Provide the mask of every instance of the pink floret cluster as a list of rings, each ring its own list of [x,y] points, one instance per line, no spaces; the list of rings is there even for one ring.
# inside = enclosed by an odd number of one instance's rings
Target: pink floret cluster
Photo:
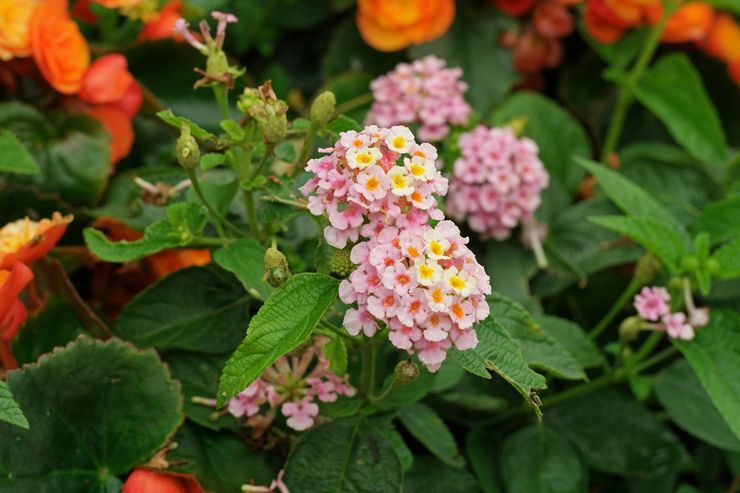
[[[699,309],[693,307],[693,301],[689,305],[689,316],[681,312],[672,313],[669,305],[670,295],[664,287],[644,287],[634,298],[633,305],[640,317],[649,322],[661,322],[654,327],[658,330],[663,330],[673,339],[690,340],[695,337],[695,329],[705,326],[708,322],[708,312],[707,308]]]
[[[429,144],[417,144],[408,128],[399,126],[388,129],[371,126],[360,132],[344,132],[329,156],[309,162],[306,169],[314,174],[302,191],[309,196],[309,208],[316,216],[327,212],[331,225],[324,230],[324,236],[331,245],[342,248],[350,241],[355,243],[349,258],[358,267],[340,284],[339,295],[343,303],[354,304],[345,314],[344,325],[351,335],[374,335],[381,324],[389,328],[389,339],[397,347],[417,356],[429,371],[436,371],[444,360],[448,349],[453,346],[461,350],[474,348],[478,343],[473,325],[488,316],[489,310],[485,296],[491,293],[490,279],[467,245],[468,241],[451,221],[446,220],[436,205],[434,193],[445,194],[448,184],[434,165],[437,150]],[[372,155],[367,165],[358,167],[355,147],[360,154]],[[344,216],[349,209],[354,220],[349,222]],[[430,227],[430,218],[440,222]]]
[[[393,125],[419,123],[418,135],[420,139],[427,141],[440,141],[450,132],[449,124],[466,125],[472,110],[463,97],[468,85],[460,79],[463,71],[459,68],[445,68],[445,61],[433,56],[428,56],[410,63],[401,63],[392,71],[374,80],[371,84],[374,102],[366,118],[366,123],[388,127]]]
[[[549,175],[538,156],[538,148],[535,142],[527,138],[518,138],[512,130],[507,128],[490,128],[480,125],[471,131],[461,135],[459,140],[460,156],[455,162],[446,205],[447,214],[459,221],[467,220],[471,229],[485,237],[490,237],[500,240],[508,238],[515,227],[520,223],[526,224],[531,221],[541,202],[541,191],[549,185]]]
[[[274,418],[277,408],[286,419],[286,424],[294,430],[303,431],[313,426],[315,419],[319,414],[317,400],[321,402],[335,402],[339,396],[353,397],[357,391],[349,384],[348,376],[340,377],[329,370],[329,362],[324,356],[322,347],[328,341],[324,338],[315,338],[313,345],[296,355],[287,355],[280,358],[247,388],[229,401],[227,409],[236,418],[244,417],[252,419],[262,427],[266,427]]]

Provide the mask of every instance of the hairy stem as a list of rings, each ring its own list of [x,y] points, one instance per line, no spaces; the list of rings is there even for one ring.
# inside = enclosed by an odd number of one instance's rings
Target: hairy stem
[[[615,303],[610,309],[591,331],[589,335],[592,339],[596,339],[612,322],[615,318],[638,291],[642,283],[635,277],[633,277],[628,285]]]
[[[215,224],[222,242],[226,242],[226,236],[225,238],[223,227],[240,236],[244,236],[244,234],[224,217],[214,208],[210,204],[203,193],[194,169],[188,169],[187,174],[191,181],[193,188],[202,204],[206,207],[210,214],[216,219]]]

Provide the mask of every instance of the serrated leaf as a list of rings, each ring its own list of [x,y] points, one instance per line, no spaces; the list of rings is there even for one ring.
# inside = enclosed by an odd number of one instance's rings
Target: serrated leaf
[[[168,109],[157,112],[157,116],[167,124],[174,127],[179,130],[184,125],[190,126],[190,131],[192,136],[200,140],[213,141],[218,140],[216,136],[204,129],[188,118],[174,115],[171,109]]]
[[[522,353],[522,348],[514,338],[498,323],[491,316],[475,326],[479,342],[476,348],[464,351],[451,348],[448,355],[451,359],[471,373],[484,378],[491,378],[488,370],[494,371],[510,384],[530,403],[537,414],[541,415],[539,408],[531,394],[535,391],[547,388],[545,378],[531,369],[527,364]]]
[[[113,339],[106,342],[83,338],[42,358],[37,363],[8,373],[8,385],[28,419],[31,429],[25,430],[0,422],[0,441],[13,447],[0,447],[0,490],[16,493],[105,491],[105,486],[117,482],[115,476],[128,473],[133,466],[146,462],[173,434],[182,421],[182,397],[177,384],[153,351],[139,351],[129,344]]]
[[[243,285],[246,291],[258,299],[265,300],[274,289],[264,279],[264,260],[265,247],[255,240],[249,239],[241,239],[213,252],[213,259],[220,266],[236,275]]]
[[[86,228],[83,232],[85,243],[92,253],[102,260],[110,262],[127,262],[142,258],[164,250],[177,247],[179,243],[173,233],[172,228],[168,222],[164,220],[153,224],[146,229],[144,237],[135,241],[128,241],[124,240],[115,242],[109,241],[102,232],[93,228]]]
[[[534,426],[529,426],[509,436],[505,442],[501,452],[501,468],[507,493],[573,493],[585,491],[587,474],[576,451],[566,438],[554,430],[544,427],[540,429]]]
[[[578,324],[572,321],[554,316],[544,315],[534,315],[533,319],[550,337],[554,339],[571,354],[581,367],[586,368],[598,367],[604,363],[604,356],[601,354],[593,341]]]
[[[357,131],[361,131],[362,127],[357,121],[347,116],[343,115],[339,115],[326,126],[328,130],[337,134],[348,131],[352,130]]]
[[[645,250],[655,253],[671,272],[678,272],[681,258],[689,253],[681,239],[675,234],[674,230],[659,221],[645,218],[625,216],[598,216],[589,218],[589,221],[593,223],[626,236],[642,246]]]
[[[384,436],[394,450],[400,462],[403,473],[406,473],[412,467],[414,460],[414,455],[405,442],[403,437],[398,431],[392,421],[387,415],[375,418],[371,418],[370,425],[375,430]]]
[[[323,347],[323,353],[325,357],[329,362],[329,370],[338,375],[342,376],[346,374],[348,362],[347,349],[346,345],[342,337],[337,336],[328,341]]]
[[[434,455],[447,465],[454,467],[461,467],[465,466],[465,460],[460,453],[456,443],[454,437],[446,425],[433,409],[424,404],[418,403],[400,408],[397,412],[400,421],[406,429]]]
[[[246,388],[279,357],[300,345],[310,334],[325,312],[335,302],[339,281],[323,274],[311,273],[303,273],[292,276],[279,288],[275,290],[252,319],[247,330],[247,336],[228,361],[222,373],[217,396],[219,406],[223,406],[227,400]]]
[[[585,374],[582,368],[571,354],[537,325],[527,311],[520,305],[511,300],[495,293],[488,299],[491,315],[521,346],[524,358],[530,367],[544,370],[562,378],[571,379],[585,379]]]
[[[37,174],[41,172],[38,164],[26,148],[10,130],[2,130],[0,133],[0,172],[6,172],[20,174]]]
[[[0,422],[4,422],[25,429],[29,429],[29,424],[20,407],[14,398],[5,381],[0,380]]]
[[[740,277],[740,237],[735,240],[727,243],[715,251],[712,257],[719,265],[720,269],[718,274],[719,278],[728,279]]]
[[[682,360],[676,362],[659,373],[655,379],[655,395],[670,417],[678,426],[699,439],[722,449],[740,452],[740,440],[733,433],[709,397],[689,365],[686,361]]]
[[[660,119],[677,142],[696,158],[710,165],[725,165],[728,159],[727,144],[717,112],[704,87],[700,76],[686,55],[677,53],[662,57],[642,76],[634,92],[638,100]]]
[[[716,243],[733,239],[740,235],[740,223],[737,219],[740,215],[740,195],[734,195],[708,205],[701,213],[692,227],[693,232],[706,232],[710,234],[713,243]]]
[[[213,266],[184,269],[165,277],[138,294],[121,312],[112,329],[117,336],[130,341],[142,348],[154,348],[158,350],[170,350],[177,349],[216,354],[232,351],[240,341],[248,320],[248,305],[251,298],[244,294],[237,280],[230,274]]]
[[[693,341],[673,341],[686,358],[712,401],[735,435],[740,439],[740,315],[736,312],[725,310],[713,310],[710,315],[710,323],[698,331]]]
[[[401,464],[392,446],[382,433],[377,432],[361,415],[353,418],[338,420],[321,426],[304,434],[295,445],[285,466],[285,483],[291,491],[318,493],[334,493],[346,491],[356,493],[391,493],[400,491],[402,478]]]

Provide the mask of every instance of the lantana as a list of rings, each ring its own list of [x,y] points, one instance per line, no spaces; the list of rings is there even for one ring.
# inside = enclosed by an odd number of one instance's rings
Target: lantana
[[[344,248],[348,241],[355,242],[361,237],[368,240],[355,244],[349,258],[357,267],[340,286],[340,297],[344,303],[357,304],[345,312],[344,325],[351,335],[375,335],[381,322],[390,330],[389,339],[397,347],[417,356],[430,371],[437,371],[452,345],[462,350],[476,347],[478,341],[472,325],[488,316],[489,310],[485,297],[491,290],[489,278],[466,245],[469,239],[462,237],[455,223],[446,220],[436,204],[435,193],[444,194],[447,190],[447,181],[435,167],[436,149],[428,143],[417,144],[407,127],[379,128],[371,125],[361,132],[343,132],[329,156],[309,161],[306,170],[315,174],[301,190],[309,197],[309,210],[317,216],[327,212],[331,225],[324,230],[326,241],[337,248]],[[429,225],[430,219],[440,221],[435,227]]]
[[[275,418],[275,410],[279,408],[283,416],[287,418],[286,424],[294,430],[303,431],[313,426],[315,418],[320,414],[317,402],[335,402],[339,396],[353,397],[357,391],[349,384],[348,376],[340,377],[329,369],[329,362],[324,356],[322,347],[328,341],[324,338],[316,338],[311,346],[300,353],[281,357],[246,389],[230,400],[227,407],[230,414],[238,418],[243,417],[249,418],[247,424],[259,424],[260,429],[266,427]]]
[[[461,155],[455,162],[449,195],[446,204],[447,213],[458,221],[467,220],[471,229],[485,237],[491,237],[501,240],[510,236],[512,230],[520,223],[529,223],[541,202],[541,191],[549,185],[549,176],[538,156],[538,147],[531,139],[517,138],[514,132],[507,128],[488,128],[479,124],[473,131],[462,134],[459,140]]]
[[[647,322],[660,322],[649,327],[653,329],[664,331],[673,339],[692,340],[695,336],[695,329],[702,327],[708,323],[708,311],[704,309],[697,309],[694,305],[693,299],[689,291],[686,298],[686,306],[689,313],[689,317],[684,313],[680,312],[672,313],[670,306],[670,294],[664,287],[644,287],[634,298],[633,305],[639,316]]]
[[[463,125],[468,122],[472,109],[463,97],[468,85],[460,79],[463,73],[460,68],[445,68],[445,61],[431,55],[408,64],[402,62],[392,71],[374,80],[371,84],[374,102],[366,118],[366,123],[389,127],[393,125],[419,123],[418,135],[423,141],[440,141],[450,132],[449,124]]]

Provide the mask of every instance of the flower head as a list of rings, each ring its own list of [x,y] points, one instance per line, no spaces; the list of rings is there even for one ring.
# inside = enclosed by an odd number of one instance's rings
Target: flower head
[[[668,304],[670,300],[670,296],[667,290],[662,287],[643,287],[640,293],[635,296],[633,304],[639,316],[648,321],[657,321],[662,317],[670,313],[670,308]]]
[[[13,338],[27,317],[27,312],[25,307],[18,297],[27,284],[33,279],[33,273],[24,263],[16,262],[10,270],[0,270],[0,338],[9,340]]]
[[[687,321],[685,313],[671,313],[663,316],[662,319],[666,331],[669,336],[675,339],[690,340],[694,338],[695,334],[693,327]]]
[[[29,34],[29,21],[32,13],[37,4],[37,0],[28,0],[24,1],[12,0],[0,0],[0,60],[5,61],[15,58],[28,57],[31,53],[31,46]]]
[[[7,224],[0,229],[0,269],[9,269],[17,262],[28,263],[42,258],[62,237],[68,224],[74,219],[71,215],[63,216],[56,211],[50,219],[43,219],[39,221],[34,221],[27,217]]]

